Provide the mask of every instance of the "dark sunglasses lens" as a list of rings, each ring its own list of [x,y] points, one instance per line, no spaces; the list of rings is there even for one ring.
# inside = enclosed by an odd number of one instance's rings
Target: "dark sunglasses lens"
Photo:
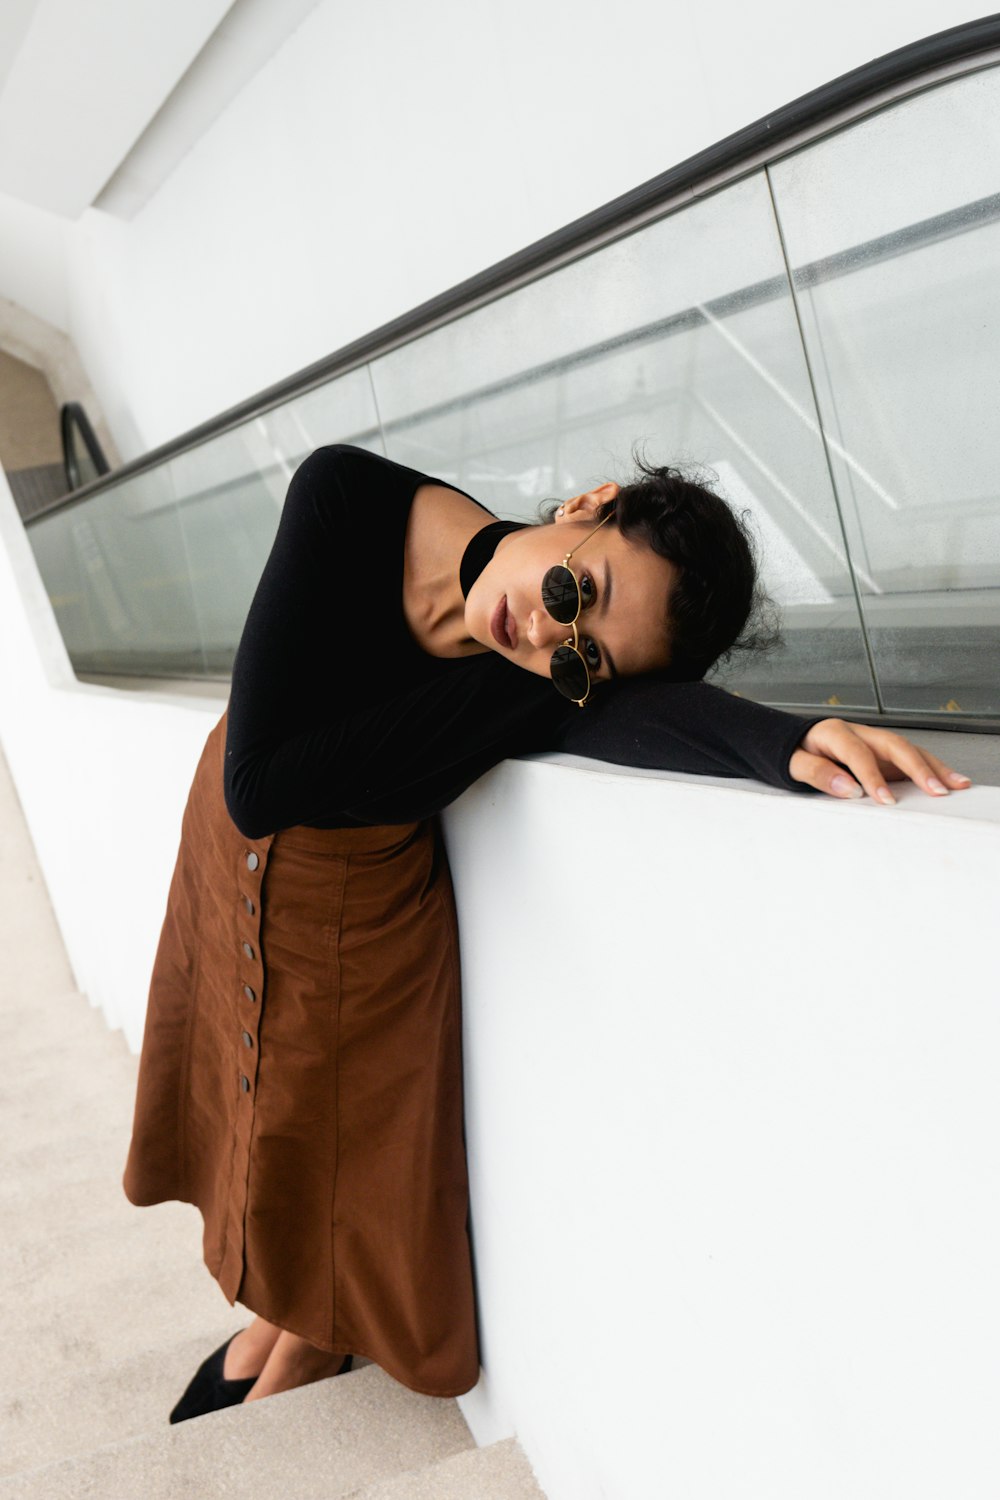
[[[553,684],[561,694],[572,700],[578,701],[586,697],[590,688],[590,680],[587,668],[582,658],[574,648],[565,645],[557,648],[551,658],[551,676]]]
[[[580,610],[580,598],[576,580],[569,568],[558,564],[548,570],[543,577],[541,591],[543,604],[548,613],[559,623],[570,624],[577,618]]]

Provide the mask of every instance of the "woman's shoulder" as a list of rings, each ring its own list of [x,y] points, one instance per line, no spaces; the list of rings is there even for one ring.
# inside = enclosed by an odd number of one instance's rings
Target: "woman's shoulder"
[[[298,551],[331,543],[363,545],[378,540],[389,546],[398,529],[401,537],[415,492],[425,477],[374,452],[350,444],[336,443],[315,448],[297,466],[286,491],[279,531]]]
[[[369,485],[414,489],[420,484],[427,483],[450,485],[451,481],[442,479],[393,460],[378,452],[349,443],[331,443],[316,448],[303,459],[295,473],[313,482],[327,481],[337,484],[353,482]]]
[[[375,500],[383,502],[399,501],[409,505],[418,487],[425,484],[446,487],[467,495],[451,478],[430,474],[389,458],[383,454],[353,444],[335,443],[318,447],[303,459],[293,477],[293,488],[309,491],[315,496],[365,503]]]
[[[345,443],[321,445],[308,454],[297,467],[292,482],[298,489],[306,488],[316,493],[340,494],[345,498],[364,492],[370,494],[374,491],[411,491],[426,477],[369,449]]]

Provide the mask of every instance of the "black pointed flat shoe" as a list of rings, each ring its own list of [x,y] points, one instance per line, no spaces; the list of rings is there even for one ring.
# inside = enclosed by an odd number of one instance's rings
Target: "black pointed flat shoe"
[[[234,1334],[201,1364],[178,1402],[170,1414],[169,1421],[173,1424],[242,1403],[258,1377],[235,1380],[225,1379],[223,1372],[226,1352]],[[353,1356],[348,1354],[335,1375],[347,1374],[353,1366]]]
[[[192,1378],[182,1396],[170,1414],[169,1421],[173,1424],[241,1403],[256,1381],[256,1377],[229,1381],[223,1375],[225,1356],[234,1334],[204,1360]]]

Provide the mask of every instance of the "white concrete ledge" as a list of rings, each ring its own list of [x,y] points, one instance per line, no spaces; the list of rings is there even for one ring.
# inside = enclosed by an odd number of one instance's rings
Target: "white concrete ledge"
[[[523,758],[525,762],[561,765],[589,775],[674,783],[704,789],[711,787],[771,797],[833,809],[848,809],[853,813],[898,815],[901,811],[987,823],[1000,822],[1000,738],[994,736],[950,735],[942,732],[913,732],[905,737],[921,742],[940,756],[950,755],[958,768],[973,776],[974,786],[936,798],[907,781],[891,783],[897,806],[885,808],[868,798],[846,801],[825,796],[792,794],[751,779],[701,776],[641,768],[614,766],[584,757],[559,752]],[[983,784],[975,782],[976,773],[993,779]],[[969,772],[968,765],[976,761],[977,773]]]
[[[477,783],[445,816],[460,917],[466,1025],[467,1126],[486,1379],[462,1405],[479,1440],[516,1430],[551,1500],[767,1495],[772,1500],[995,1495],[998,1472],[993,1437],[1000,1339],[1000,1091],[1000,967],[994,927],[1000,876],[1000,790],[985,786],[938,800],[904,786],[896,809],[774,791],[762,786],[548,761],[507,762]]]

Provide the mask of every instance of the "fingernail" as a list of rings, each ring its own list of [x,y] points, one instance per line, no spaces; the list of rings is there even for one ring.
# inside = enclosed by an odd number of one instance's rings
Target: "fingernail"
[[[879,801],[887,805],[896,805],[896,800],[888,788],[883,786],[878,788],[876,794]]]
[[[970,784],[970,779],[967,775],[953,771],[949,773],[949,780],[956,784]]]
[[[860,786],[853,782],[846,776],[837,774],[831,782],[831,789],[837,794],[856,798],[862,797],[864,793]]]
[[[940,780],[935,777],[929,777],[927,784],[928,788],[936,794],[947,794],[947,789]]]

